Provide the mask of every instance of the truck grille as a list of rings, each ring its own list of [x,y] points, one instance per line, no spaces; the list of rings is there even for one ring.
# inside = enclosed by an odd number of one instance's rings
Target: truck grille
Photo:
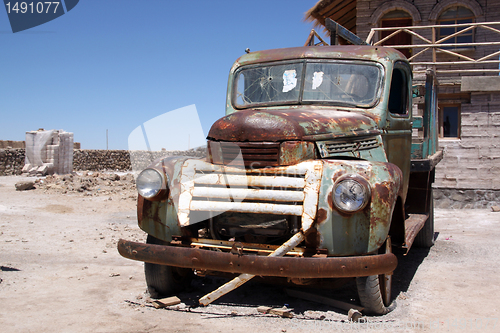
[[[293,166],[251,170],[215,165],[199,160],[187,160],[183,167],[181,179],[181,191],[179,199],[178,216],[180,224],[184,226],[202,221],[194,221],[192,212],[211,212],[212,216],[225,212],[233,212],[301,216],[302,225],[312,223],[315,217],[318,198],[319,187],[322,171],[322,165],[320,161],[307,161]]]
[[[346,153],[375,148],[379,146],[378,138],[370,138],[368,139],[352,141],[337,141],[339,140],[320,141],[316,142],[319,151],[321,155],[321,157],[325,158],[333,156],[340,153]]]
[[[261,168],[271,166],[279,166],[279,158],[280,144],[270,142],[242,143],[220,142],[220,146],[222,155],[222,165],[242,166],[254,168]],[[237,158],[241,151],[241,158]]]

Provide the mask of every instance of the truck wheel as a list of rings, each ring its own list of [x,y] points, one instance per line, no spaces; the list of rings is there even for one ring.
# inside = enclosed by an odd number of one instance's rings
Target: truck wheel
[[[417,247],[425,248],[429,248],[433,246],[435,242],[434,239],[434,206],[433,191],[431,188],[430,195],[429,212],[429,216],[423,227],[419,232],[415,238],[413,245]]]
[[[192,270],[188,269],[149,263],[145,263],[145,276],[148,290],[152,298],[159,298],[163,296],[170,296],[185,289],[185,288],[189,286],[192,279]],[[147,243],[150,244],[164,245],[168,243],[148,235],[147,239]]]
[[[376,275],[356,278],[356,282],[361,305],[365,308],[364,311],[366,314],[383,315],[390,311],[388,307],[391,301],[392,283],[392,274],[384,274],[380,275]],[[390,239],[388,237],[385,244],[381,249],[385,248],[384,253],[391,253],[392,249]]]

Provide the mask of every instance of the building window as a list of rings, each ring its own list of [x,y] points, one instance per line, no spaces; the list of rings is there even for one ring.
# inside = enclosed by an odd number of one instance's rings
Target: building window
[[[461,117],[460,104],[448,105],[439,105],[439,126],[440,124],[439,133],[439,138],[460,138]]]
[[[454,6],[444,11],[438,18],[437,23],[441,25],[461,24],[468,23],[474,23],[474,14],[470,10],[465,7],[459,6]],[[474,29],[470,30],[449,39],[443,42],[445,44],[472,43],[474,40]],[[467,27],[448,27],[444,28],[438,28],[438,40],[453,34],[462,30]],[[460,48],[455,46],[449,48]]]
[[[395,10],[390,12],[389,12],[383,16],[380,22],[380,26],[383,28],[394,27],[399,27],[412,26],[413,22],[412,18],[407,12],[400,10]],[[397,45],[412,45],[412,40],[411,35],[405,32],[400,32],[387,40],[382,44],[386,46]],[[398,50],[404,54],[408,59],[411,55],[411,48],[398,48]],[[393,33],[396,30],[390,30],[386,31],[381,31],[381,39],[382,39]]]

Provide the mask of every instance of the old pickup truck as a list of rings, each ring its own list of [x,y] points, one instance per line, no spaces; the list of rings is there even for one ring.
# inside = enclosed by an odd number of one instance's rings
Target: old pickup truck
[[[395,49],[365,45],[336,45],[332,46],[311,46],[250,52],[240,57],[230,70],[227,94],[226,115],[213,124],[207,138],[208,156],[204,159],[184,157],[168,157],[157,161],[141,172],[136,181],[139,194],[137,209],[139,227],[148,234],[147,244],[120,240],[117,248],[123,257],[145,262],[146,281],[150,292],[156,296],[174,293],[190,282],[193,274],[229,273],[241,275],[199,301],[205,305],[255,276],[287,278],[290,283],[305,284],[312,280],[330,278],[355,278],[360,302],[367,314],[386,314],[391,301],[391,276],[398,263],[391,247],[396,246],[407,252],[412,245],[430,247],[434,242],[432,186],[435,166],[443,156],[437,149],[435,77],[431,70],[422,75],[418,85],[412,86],[412,71],[406,58]]]

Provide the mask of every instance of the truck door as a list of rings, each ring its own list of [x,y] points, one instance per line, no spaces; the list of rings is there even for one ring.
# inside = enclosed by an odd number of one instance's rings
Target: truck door
[[[394,65],[393,71],[391,76],[389,98],[387,104],[387,121],[385,130],[384,141],[388,161],[396,165],[402,170],[404,178],[403,198],[406,198],[410,171],[411,159],[411,136],[412,132],[411,117],[411,70],[408,64],[403,61],[397,61]]]

